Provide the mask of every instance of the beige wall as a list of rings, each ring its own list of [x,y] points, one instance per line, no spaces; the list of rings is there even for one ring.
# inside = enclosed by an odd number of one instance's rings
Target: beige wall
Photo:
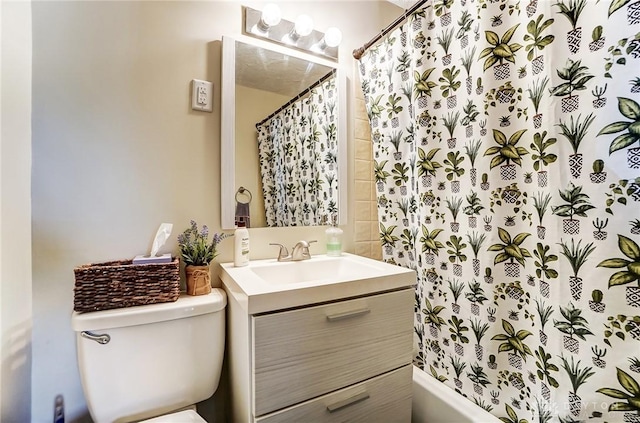
[[[83,263],[131,257],[147,250],[159,222],[174,222],[174,233],[165,250],[176,251],[175,235],[186,227],[190,219],[209,224],[213,231],[220,227],[220,78],[221,36],[241,33],[241,2],[57,2],[49,1],[33,3],[33,172],[32,176],[33,282],[33,339],[32,422],[50,422],[56,393],[65,395],[68,421],[75,421],[87,413],[77,370],[74,335],[70,326],[73,298],[73,267]],[[300,13],[310,13],[320,30],[336,24],[345,33],[339,60],[347,75],[352,75],[355,62],[350,54],[399,15],[399,9],[387,2],[361,1],[279,2],[285,18],[292,20]],[[301,239],[323,239],[325,228],[251,229],[252,258],[273,257],[276,252],[267,243],[276,241],[291,245]],[[190,111],[189,85],[192,78],[210,80],[214,85],[214,113]],[[345,248],[353,253],[355,220],[353,122],[349,126],[349,224],[345,226]],[[232,243],[226,240],[217,260],[228,261],[232,259]],[[243,4],[260,9],[262,2],[248,1]],[[351,123],[355,104],[349,99]]]
[[[27,1],[14,2],[4,1],[0,3],[1,78],[0,83],[0,190],[1,194],[0,207],[0,421],[10,423],[31,421],[30,407],[31,397],[31,338],[32,316],[31,233],[31,203],[30,194],[31,172],[31,68],[32,64],[31,3]]]
[[[242,186],[248,189],[251,193],[250,211],[251,227],[257,228],[266,226],[266,216],[264,206],[264,198],[262,194],[262,188],[257,135],[255,124],[261,121],[274,111],[291,99],[291,97],[271,92],[237,85],[236,90],[236,161],[240,160],[245,164],[236,167],[235,180],[236,186]],[[246,201],[246,197],[239,196],[239,200]]]
[[[355,192],[355,254],[381,260],[382,256],[377,210],[376,191],[373,169],[373,156],[370,126],[361,85],[359,84],[360,76],[356,69],[353,76],[354,83],[353,96],[355,104],[354,117],[354,125],[355,129],[354,138],[355,151],[354,156],[354,182],[356,187]]]

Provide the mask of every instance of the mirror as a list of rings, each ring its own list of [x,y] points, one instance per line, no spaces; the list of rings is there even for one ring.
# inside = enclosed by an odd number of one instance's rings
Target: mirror
[[[237,205],[239,215],[249,214],[251,227],[302,226],[318,224],[320,215],[337,212],[339,224],[345,224],[347,213],[346,190],[346,83],[336,63],[295,50],[242,36],[236,38],[224,36],[223,40],[221,157],[222,229],[231,229],[235,227]],[[266,135],[279,121],[293,133],[301,127],[298,120],[290,121],[290,109],[304,103],[306,108],[315,97],[320,97],[321,107],[313,106],[311,117],[315,120],[320,138],[326,134],[331,140],[318,143],[320,150],[315,154],[318,171],[329,171],[329,158],[335,159],[327,183],[325,175],[319,186],[325,188],[313,200],[311,211],[306,204],[310,203],[308,198],[300,204],[307,209],[300,219],[276,219],[272,217],[283,215],[275,205],[272,196],[277,190],[281,197],[292,186],[289,182],[307,184],[301,171],[288,176],[271,172],[271,178],[263,179],[261,163],[266,176],[272,166],[265,161],[265,147],[274,143]],[[292,148],[296,149],[298,158],[309,153],[309,143],[297,142]],[[331,116],[327,116],[325,103],[331,105]],[[303,139],[303,134],[296,132],[297,137],[292,136],[286,139]],[[263,186],[268,186],[265,194]]]

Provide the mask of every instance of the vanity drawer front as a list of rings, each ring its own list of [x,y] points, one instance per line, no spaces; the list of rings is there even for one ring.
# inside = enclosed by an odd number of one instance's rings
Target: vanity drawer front
[[[254,351],[253,360],[255,401],[254,411],[257,417],[362,381],[410,363],[412,358],[413,314],[414,289],[398,291],[274,314],[254,317],[253,322]]]
[[[294,423],[305,422],[324,423],[343,422],[347,421],[351,423],[362,422],[409,423],[411,419],[412,381],[412,365],[407,365],[401,368],[358,384],[303,403],[258,419],[256,423]]]

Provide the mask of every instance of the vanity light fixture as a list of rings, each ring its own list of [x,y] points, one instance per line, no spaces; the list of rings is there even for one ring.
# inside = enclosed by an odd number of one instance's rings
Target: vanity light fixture
[[[339,29],[332,27],[325,33],[315,30],[312,18],[304,13],[293,22],[281,18],[279,7],[273,3],[268,3],[261,12],[249,7],[244,7],[244,31],[248,35],[316,54],[335,60],[338,58],[338,47],[342,39],[342,34]]]
[[[280,9],[276,4],[272,3],[268,3],[264,8],[261,14],[260,19],[256,25],[256,28],[260,31],[264,33],[268,32],[270,28],[279,24],[281,20],[281,13]]]

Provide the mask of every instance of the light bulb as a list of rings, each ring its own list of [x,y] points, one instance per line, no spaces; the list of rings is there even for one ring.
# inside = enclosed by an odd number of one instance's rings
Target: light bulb
[[[334,27],[329,27],[324,36],[324,41],[327,46],[332,48],[337,46],[341,43],[342,37],[342,33],[338,28]]]
[[[268,3],[262,11],[261,19],[258,25],[260,29],[264,31],[268,30],[271,26],[275,26],[280,22],[281,18],[281,13],[280,9],[276,4],[272,3]]]
[[[306,36],[310,34],[313,30],[313,22],[311,18],[307,15],[303,15],[298,16],[295,22],[295,31],[297,35],[302,36]]]

